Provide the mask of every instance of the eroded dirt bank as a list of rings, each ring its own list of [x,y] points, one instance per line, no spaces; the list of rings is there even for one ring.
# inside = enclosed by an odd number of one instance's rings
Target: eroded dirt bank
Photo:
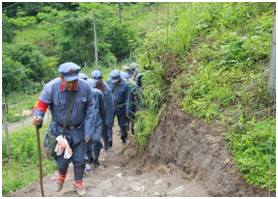
[[[158,124],[151,136],[149,144],[139,162],[134,151],[134,147],[130,146],[125,152],[127,156],[138,162],[138,166],[137,173],[139,174],[156,168],[160,165],[165,165],[166,170],[177,170],[180,176],[187,181],[196,183],[204,187],[207,193],[211,196],[268,196],[268,190],[249,185],[244,178],[237,173],[237,169],[229,153],[228,143],[221,139],[221,134],[227,131],[221,127],[211,127],[206,123],[198,119],[184,113],[177,104],[174,98],[170,97],[165,108],[161,116]],[[275,196],[277,192],[272,192],[270,196]],[[126,158],[126,162],[130,161]]]

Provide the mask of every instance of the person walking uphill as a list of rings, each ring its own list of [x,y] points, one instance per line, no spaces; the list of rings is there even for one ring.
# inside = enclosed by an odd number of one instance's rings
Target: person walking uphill
[[[101,140],[102,139],[100,139],[103,133],[103,123],[105,123],[106,119],[106,111],[103,93],[98,89],[96,89],[96,82],[91,79],[89,79],[88,82],[92,89],[94,94],[98,96],[99,106],[99,111],[98,115],[97,120],[96,132],[94,134],[91,146],[90,145],[92,152],[93,150],[93,158],[92,158],[95,168],[96,168],[100,165],[99,158],[100,152],[103,147]],[[107,140],[107,144],[108,142],[108,134],[106,138]]]
[[[65,156],[65,151],[60,155],[56,156],[55,159],[59,173],[55,185],[55,191],[60,191],[67,176],[67,172],[70,162],[73,162],[74,168],[74,179],[73,184],[79,196],[86,194],[86,190],[82,183],[85,166],[87,160],[86,151],[86,143],[90,141],[95,130],[96,121],[96,117],[99,109],[97,101],[97,96],[92,96],[92,91],[88,83],[78,77],[80,67],[74,63],[70,62],[61,65],[58,69],[60,76],[46,84],[34,108],[33,125],[41,127],[46,110],[49,105],[52,117],[50,125],[53,135],[57,137],[61,136],[64,122],[66,117],[66,113],[70,103],[73,93],[77,92],[65,131],[65,137],[72,151],[72,155],[69,158]]]
[[[103,78],[103,74],[98,70],[94,70],[90,75],[92,79],[92,81],[96,84],[96,88],[100,90],[103,94],[105,103],[106,111],[106,119],[107,120],[103,121],[103,131],[102,136],[104,140],[104,149],[107,154],[108,151],[108,147],[113,147],[111,146],[113,145],[112,140],[112,129],[114,121],[114,102],[113,98],[112,93],[108,85],[102,80]],[[109,142],[109,146],[108,145],[107,138]]]
[[[125,80],[121,78],[119,70],[113,70],[110,74],[110,79],[106,81],[110,83],[108,84],[111,89],[114,101],[115,109],[114,115],[116,115],[118,120],[118,123],[120,127],[122,133],[121,138],[122,142],[125,146],[126,142],[127,134],[127,119],[131,114],[131,93],[130,88]]]

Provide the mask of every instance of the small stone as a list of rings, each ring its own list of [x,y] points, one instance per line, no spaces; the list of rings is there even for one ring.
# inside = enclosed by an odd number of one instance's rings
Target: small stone
[[[229,158],[226,158],[225,162],[226,164],[231,160]]]
[[[129,191],[133,189],[128,185],[123,187],[123,191]]]
[[[120,173],[116,175],[116,177],[121,178],[123,177],[122,173]]]
[[[144,192],[145,190],[145,186],[141,186],[140,189],[141,192]]]
[[[110,179],[103,181],[102,182],[98,184],[97,188],[101,189],[102,190],[106,190],[104,189],[108,190],[112,187],[112,183]]]
[[[140,183],[145,184],[149,183],[150,181],[147,179],[143,179],[145,180],[140,181]]]
[[[97,188],[96,188],[91,192],[87,193],[86,196],[91,197],[98,197],[102,194],[102,190]]]
[[[114,166],[114,169],[119,169],[121,167],[119,166]]]
[[[131,184],[130,183],[130,187],[134,190],[137,191],[141,191],[141,192],[145,191],[145,186],[141,185],[139,182],[135,182]]]
[[[170,195],[174,194],[177,195],[181,193],[181,192],[185,190],[184,186],[180,185],[182,186],[177,187],[166,194]]]
[[[155,192],[154,195],[158,197],[162,197],[162,194],[158,192]]]
[[[167,185],[167,187],[170,187],[172,185],[171,182],[168,182]]]
[[[133,177],[127,177],[127,180],[130,181],[134,181],[135,178]]]
[[[166,179],[167,178],[162,178],[164,179],[160,179],[155,182],[156,185],[163,183]]]

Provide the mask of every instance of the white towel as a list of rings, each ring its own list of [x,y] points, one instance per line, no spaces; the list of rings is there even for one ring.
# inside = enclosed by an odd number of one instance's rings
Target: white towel
[[[61,135],[56,138],[56,139],[58,143],[57,144],[55,148],[55,153],[56,151],[57,156],[62,155],[65,149],[64,157],[65,159],[69,159],[72,155],[72,150],[69,145],[65,136],[62,139],[62,135]]]

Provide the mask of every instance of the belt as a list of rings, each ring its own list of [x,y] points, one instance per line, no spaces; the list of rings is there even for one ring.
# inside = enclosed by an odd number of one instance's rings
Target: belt
[[[120,103],[114,102],[114,105],[118,106],[116,105],[121,105],[125,103],[126,102],[122,102]]]
[[[71,126],[67,126],[66,129],[71,130],[76,129],[81,123],[80,124]],[[63,125],[55,121],[57,125],[63,128]]]

